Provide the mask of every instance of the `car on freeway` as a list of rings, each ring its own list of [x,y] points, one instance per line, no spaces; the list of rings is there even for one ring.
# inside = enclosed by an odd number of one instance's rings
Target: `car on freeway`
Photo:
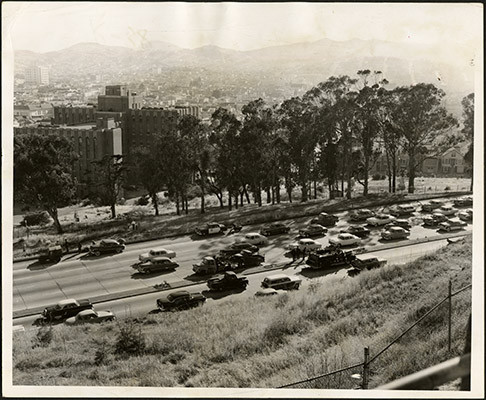
[[[247,250],[253,253],[259,252],[259,248],[255,245],[252,244],[248,242],[235,242],[226,248],[219,251],[220,256],[226,257],[231,256],[240,252],[243,250]]]
[[[210,290],[218,291],[238,289],[246,289],[249,282],[248,278],[240,276],[230,271],[231,272],[226,272],[221,276],[212,278],[207,281],[207,285]]]
[[[351,268],[347,270],[348,275],[352,277],[357,275],[364,270],[369,270],[382,267],[387,264],[387,260],[379,257],[377,257],[371,254],[363,254],[361,255],[356,255],[355,259],[351,263]]]
[[[244,242],[249,243],[253,245],[264,245],[268,242],[268,238],[260,233],[251,232],[246,234],[240,239],[240,242]]]
[[[397,219],[392,222],[392,223],[385,225],[384,229],[386,230],[387,229],[393,226],[396,226],[401,227],[405,229],[410,230],[412,226],[411,226],[410,222],[406,219]]]
[[[421,209],[424,212],[431,212],[438,208],[442,207],[444,205],[443,201],[437,200],[431,200],[427,203],[422,204]]]
[[[431,215],[423,218],[423,222],[425,226],[437,226],[439,223],[447,221],[449,219],[444,214],[437,212],[436,212]]]
[[[255,294],[255,296],[260,297],[272,296],[280,294],[285,293],[285,292],[281,290],[277,290],[272,288],[265,288],[258,290]]]
[[[265,261],[265,256],[256,252],[252,252],[248,250],[242,250],[242,251],[229,257],[228,261],[234,265],[239,268],[257,266]]]
[[[357,236],[347,233],[341,233],[334,237],[329,239],[329,243],[332,245],[338,245],[343,247],[346,246],[351,246],[356,245],[361,243],[361,239]]]
[[[152,249],[145,253],[140,254],[139,257],[139,261],[143,262],[150,261],[155,258],[158,257],[176,258],[176,252],[172,250],[168,250],[164,248],[154,248],[156,249]]]
[[[366,226],[358,225],[352,225],[347,228],[340,231],[340,233],[348,233],[357,236],[361,238],[364,238],[370,235],[370,230],[365,227]]]
[[[78,300],[70,298],[72,299],[66,299],[59,301],[56,305],[47,307],[43,310],[42,314],[42,318],[47,322],[62,321],[67,319],[76,315],[81,311],[91,309],[93,308],[93,306],[89,299]]]
[[[454,214],[456,214],[458,210],[455,208],[451,206],[449,206],[445,205],[437,209],[437,212],[439,212],[446,216],[456,215]]]
[[[140,273],[144,274],[148,274],[161,271],[170,270],[174,270],[179,267],[179,264],[175,262],[171,259],[167,257],[163,257],[159,256],[160,257],[155,257],[150,260],[136,264],[133,267]]]
[[[264,288],[281,289],[288,290],[295,290],[299,288],[302,281],[301,279],[294,275],[289,276],[284,274],[277,274],[273,275],[267,276],[263,279],[261,285]]]
[[[459,207],[471,206],[473,203],[473,197],[471,196],[467,196],[454,200],[453,202],[454,206]]]
[[[407,230],[401,227],[397,226],[393,226],[381,232],[381,238],[385,240],[389,240],[406,239],[409,235],[410,237],[410,232]]]
[[[57,245],[41,249],[40,252],[38,260],[39,263],[45,263],[52,262],[56,263],[60,261],[62,257],[63,253],[63,250],[61,246]]]
[[[175,311],[184,310],[192,308],[203,305],[206,301],[206,297],[200,292],[191,293],[185,290],[173,292],[164,297],[157,299],[156,303],[158,307],[161,311]]]
[[[464,229],[467,225],[467,223],[466,222],[459,219],[450,219],[445,222],[440,223],[439,226],[439,230],[449,232],[455,230],[460,230]]]
[[[473,210],[471,209],[467,209],[458,213],[458,216],[462,221],[471,222],[473,218]]]
[[[114,321],[116,318],[114,314],[110,310],[102,311],[97,311],[90,309],[91,310],[86,310],[79,312],[76,316],[68,318],[64,323],[68,325],[71,325],[87,323],[98,323]]]
[[[227,228],[225,225],[214,222],[211,222],[195,228],[195,233],[199,236],[205,236],[209,235],[218,234],[225,232]]]
[[[266,236],[268,236],[280,234],[287,233],[290,231],[290,227],[289,227],[282,223],[275,223],[265,226],[260,229],[260,234]]]
[[[313,237],[318,236],[323,236],[327,233],[328,229],[325,227],[319,224],[310,224],[308,227],[300,229],[299,232],[299,236],[303,238]]]
[[[102,254],[109,253],[121,253],[125,248],[125,243],[123,239],[104,239],[94,244],[89,247],[89,253],[95,256],[98,256]]]
[[[378,214],[372,217],[371,217],[366,220],[367,224],[373,226],[380,226],[388,224],[394,221],[395,219],[396,218],[391,215],[385,214]]]
[[[318,224],[324,226],[332,226],[336,224],[338,222],[339,218],[338,216],[324,212],[321,212],[319,215],[311,220],[311,224]]]
[[[390,214],[396,217],[398,217],[404,215],[408,215],[414,212],[416,208],[415,206],[409,205],[397,205],[396,207],[392,207],[390,210]]]
[[[322,245],[316,241],[312,239],[307,238],[303,238],[294,243],[292,243],[287,247],[291,250],[294,249],[297,249],[302,252],[309,253],[316,250],[321,249]]]
[[[225,258],[217,257],[205,256],[202,261],[193,265],[193,270],[195,274],[206,275],[213,274],[217,272],[220,272],[232,269],[231,265]]]
[[[364,221],[371,217],[375,216],[376,213],[368,209],[359,209],[351,212],[350,213],[349,219],[352,221]]]

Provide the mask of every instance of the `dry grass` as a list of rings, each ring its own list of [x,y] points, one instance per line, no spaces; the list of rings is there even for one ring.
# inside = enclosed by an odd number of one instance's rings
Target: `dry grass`
[[[447,281],[451,278],[456,289],[471,282],[471,239],[464,244],[455,244],[409,264],[365,272],[355,278],[336,282],[325,287],[316,284],[310,289],[285,294],[276,298],[232,299],[223,303],[214,303],[189,311],[148,316],[140,327],[146,344],[144,355],[124,356],[115,354],[114,347],[119,330],[116,324],[100,326],[68,327],[54,327],[52,343],[46,347],[35,347],[35,333],[31,331],[14,337],[14,383],[33,385],[106,385],[216,387],[274,387],[362,361],[363,347],[368,346],[374,355],[447,293]],[[449,358],[444,337],[447,332],[444,309],[414,329],[373,363],[371,383],[377,385],[442,361]],[[464,323],[470,311],[470,290],[454,299],[454,355],[462,349],[464,338]],[[321,387],[346,384],[336,379],[324,382]],[[99,352],[105,352],[100,363]]]

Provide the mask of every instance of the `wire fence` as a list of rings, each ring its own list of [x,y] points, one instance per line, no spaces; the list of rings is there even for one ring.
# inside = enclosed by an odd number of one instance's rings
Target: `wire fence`
[[[373,341],[372,346],[363,348],[363,358],[353,365],[332,371],[326,371],[319,375],[296,382],[277,387],[279,388],[322,389],[367,389],[375,387],[409,374],[411,369],[418,371],[465,353],[466,329],[471,310],[471,284],[467,285],[456,291],[452,291],[452,285],[449,281],[448,296],[433,300],[433,305],[419,308],[406,318],[404,322],[406,327],[391,340],[386,335]],[[389,365],[395,365],[392,373]]]

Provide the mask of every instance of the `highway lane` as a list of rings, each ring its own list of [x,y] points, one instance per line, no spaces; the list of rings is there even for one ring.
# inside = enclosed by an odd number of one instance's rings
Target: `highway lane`
[[[305,289],[313,281],[318,281],[323,285],[335,285],[346,279],[354,279],[347,276],[347,268],[329,271],[313,270],[303,270],[304,264],[297,262],[279,270],[269,271],[248,275],[249,285],[245,291],[235,292],[212,293],[207,290],[206,284],[198,284],[182,289],[194,292],[202,292],[208,298],[207,303],[208,305],[216,301],[221,302],[235,297],[246,298],[253,297],[256,291],[260,289],[261,282],[265,276],[282,272],[288,275],[298,275],[303,281],[300,291]],[[156,300],[180,288],[137,296],[95,304],[95,310],[112,310],[120,319],[128,316],[137,317],[144,316],[152,312],[156,312]],[[394,249],[378,251],[372,254],[389,260],[387,265],[398,264],[404,264],[426,254],[433,252],[447,244],[446,239],[429,243],[423,243]],[[27,329],[33,326],[34,322],[39,316],[30,316],[14,319],[14,325],[22,325]]]
[[[226,235],[194,240],[189,236],[147,242],[128,245],[125,251],[120,254],[96,257],[88,257],[84,255],[68,255],[59,264],[43,267],[32,261],[14,263],[13,278],[14,287],[13,306],[14,311],[52,304],[63,298],[82,298],[150,287],[163,281],[174,282],[193,278],[192,265],[206,255],[213,255],[247,232],[258,231],[258,227],[245,227],[240,235]],[[181,266],[175,271],[143,276],[129,266],[138,261],[138,255],[155,247],[166,247],[177,252],[176,260]],[[269,245],[262,247],[261,252],[265,257],[267,263],[275,263],[290,260],[284,256],[285,246],[297,239],[295,235],[300,227],[306,226],[312,217],[305,217],[286,222],[291,228],[291,234],[270,237]],[[425,228],[419,225],[424,214],[416,211],[410,219],[412,226],[410,239],[441,235],[433,229]],[[350,224],[347,220],[347,212],[337,213],[340,218],[338,225],[329,229],[327,236],[317,239],[323,246],[327,246],[329,237],[337,235],[341,229],[345,229]],[[379,238],[381,228],[371,228],[372,232],[369,238],[363,240],[361,245],[371,249],[380,243]],[[377,207],[381,211],[386,211],[385,207]],[[467,230],[472,229],[472,225],[468,225]],[[412,204],[419,206],[418,202]]]

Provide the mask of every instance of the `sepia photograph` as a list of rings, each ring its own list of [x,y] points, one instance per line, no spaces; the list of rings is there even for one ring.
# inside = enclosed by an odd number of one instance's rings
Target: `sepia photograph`
[[[3,397],[306,398],[484,398],[484,244],[483,3],[181,2],[3,1],[2,8],[2,391]]]

